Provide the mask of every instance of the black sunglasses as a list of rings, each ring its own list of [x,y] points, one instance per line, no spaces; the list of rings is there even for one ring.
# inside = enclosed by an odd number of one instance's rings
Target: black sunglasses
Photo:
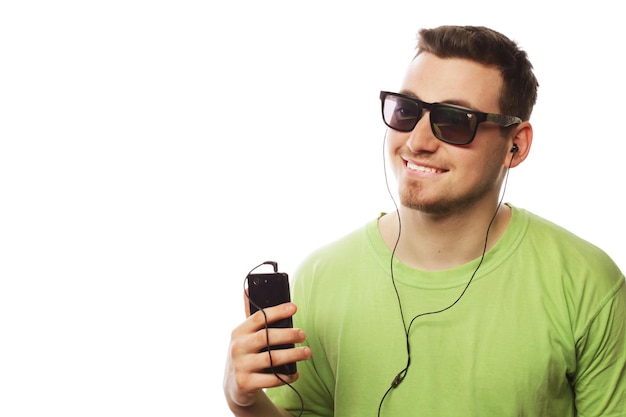
[[[458,145],[465,145],[470,143],[475,137],[479,124],[486,121],[496,123],[505,127],[509,127],[523,122],[519,117],[509,116],[482,112],[451,104],[441,103],[428,103],[413,97],[397,93],[381,91],[380,96],[384,123],[390,128],[402,132],[409,132],[413,130],[426,110],[430,110],[430,124],[433,134],[439,139],[447,143]]]

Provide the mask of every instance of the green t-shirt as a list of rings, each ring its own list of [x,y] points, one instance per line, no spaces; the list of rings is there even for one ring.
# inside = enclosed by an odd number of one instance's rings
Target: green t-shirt
[[[386,396],[381,409],[381,417],[444,416],[559,416],[626,416],[626,286],[623,274],[603,251],[561,228],[529,212],[514,207],[510,224],[501,239],[486,255],[478,271],[461,299],[446,311],[416,318],[410,330],[410,365],[405,380]],[[376,417],[381,400],[396,376],[407,364],[407,345],[397,297],[390,274],[391,253],[379,234],[376,219],[351,234],[315,252],[302,263],[293,280],[293,300],[299,306],[293,324],[304,329],[313,355],[310,360],[297,364],[301,377],[293,385],[303,397],[306,416],[335,417]],[[465,265],[440,272],[417,271],[394,260],[393,271],[407,326],[416,315],[445,309],[461,295],[481,259],[477,259]],[[298,415],[301,400],[288,386],[266,390],[275,403]]]

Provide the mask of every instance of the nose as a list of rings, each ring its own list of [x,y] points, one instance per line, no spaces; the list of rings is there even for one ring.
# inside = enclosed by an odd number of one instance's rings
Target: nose
[[[433,134],[430,123],[430,112],[426,110],[425,111],[413,130],[408,135],[406,143],[407,147],[414,153],[427,152],[432,153],[439,147],[440,142]]]

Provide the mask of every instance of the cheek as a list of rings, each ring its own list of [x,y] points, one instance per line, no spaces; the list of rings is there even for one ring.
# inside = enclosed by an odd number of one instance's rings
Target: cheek
[[[462,177],[465,181],[476,184],[481,183],[488,187],[494,186],[498,184],[503,174],[506,170],[502,163],[501,157],[494,154],[486,157],[478,158],[460,158],[457,166],[463,173]]]
[[[386,132],[385,141],[385,149],[388,155],[392,157],[397,154],[402,147],[406,144],[408,134],[394,131],[390,129]]]
[[[484,155],[481,156],[478,152],[463,148],[449,149],[446,155],[446,167],[450,169],[452,174],[451,179],[456,183],[460,185],[476,186],[486,178],[493,170],[493,162],[486,160]]]
[[[399,155],[402,153],[401,150],[406,142],[406,135],[398,134],[398,132],[388,133],[386,138],[385,149],[386,154],[385,159],[386,161],[392,169],[394,174],[398,175],[398,170],[402,168],[404,165],[403,159]]]

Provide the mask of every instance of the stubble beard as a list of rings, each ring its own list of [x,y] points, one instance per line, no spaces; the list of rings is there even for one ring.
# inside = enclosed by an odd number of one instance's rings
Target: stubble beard
[[[414,184],[406,184],[403,191],[401,188],[399,196],[402,206],[428,214],[438,216],[444,216],[461,213],[469,208],[492,192],[494,184],[482,183],[479,186],[462,195],[453,195],[447,190],[443,192],[443,196],[426,196],[422,186]]]

